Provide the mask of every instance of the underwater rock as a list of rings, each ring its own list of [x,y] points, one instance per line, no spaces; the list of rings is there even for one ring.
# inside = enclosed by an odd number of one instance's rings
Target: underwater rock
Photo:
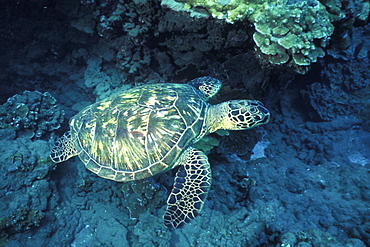
[[[19,137],[15,140],[15,129],[0,129],[1,142],[0,149],[0,173],[2,177],[0,181],[0,199],[2,202],[0,205],[0,239],[4,240],[11,235],[29,230],[34,227],[39,225],[43,217],[48,205],[48,198],[52,195],[51,188],[48,179],[48,173],[55,166],[48,157],[50,146],[48,142],[41,140],[32,141],[28,138]]]
[[[343,63],[339,61],[332,62],[322,69],[321,82],[316,82],[309,85],[300,92],[306,100],[305,101],[314,109],[316,114],[322,120],[328,121],[341,116],[356,116],[364,120],[368,119],[369,107],[370,104],[368,99],[370,91],[370,77],[367,70],[367,67],[362,65],[364,63],[368,64],[368,59],[356,60],[351,63]],[[310,117],[315,118],[315,116]]]
[[[368,31],[370,27],[370,24],[366,24],[368,25],[357,27],[352,27],[341,28],[341,31],[334,35],[330,49],[328,49],[328,54],[336,59],[342,59],[345,61],[366,60],[364,61],[365,63],[370,50],[370,35]]]
[[[125,82],[140,83],[144,81],[157,82],[169,81],[173,77],[178,76],[182,81],[185,74],[188,79],[190,73],[193,75],[208,74],[211,67],[215,68],[222,62],[244,50],[251,36],[248,32],[248,28],[241,28],[237,25],[231,25],[221,21],[201,19],[194,19],[185,14],[171,10],[163,5],[161,9],[160,2],[151,0],[143,1],[136,1],[119,0],[101,4],[84,1],[84,8],[90,8],[98,21],[96,28],[98,35],[103,37],[110,42],[98,41],[114,55],[108,61],[104,58],[95,74],[99,72],[108,75],[107,68],[112,65],[118,68],[123,75]],[[107,87],[110,82],[101,81]],[[103,52],[95,52],[98,56]]]
[[[136,224],[132,227],[129,233],[130,237],[130,244],[133,246],[158,246],[165,247],[176,246],[171,244],[172,241],[171,238],[174,238],[172,232],[167,230],[162,223],[160,218],[152,214],[147,211],[145,211],[140,217]]]
[[[348,239],[341,240],[337,240],[333,235],[326,231],[323,231],[319,229],[313,229],[305,232],[301,231],[295,232],[288,232],[283,234],[280,238],[280,245],[278,245],[282,247],[297,246],[304,246],[308,247],[315,246],[342,246],[361,247],[365,247],[365,244],[361,240],[352,238]]]
[[[114,70],[107,68],[105,68],[104,64],[106,60],[103,58],[96,56],[94,56],[87,59],[86,63],[87,63],[86,69],[84,71],[84,79],[83,77],[84,85],[89,89],[93,89],[93,93],[97,96],[97,100],[103,99],[109,96],[115,92],[123,90],[130,88],[130,85],[121,85],[121,83],[125,81],[124,74],[119,72],[118,70]]]
[[[153,213],[156,208],[164,203],[167,190],[159,184],[155,182],[151,177],[147,179],[140,180],[124,183],[122,185],[121,191],[124,193],[125,205],[129,210],[131,219],[138,219],[140,215],[145,212],[149,212]]]
[[[255,130],[251,130],[251,131],[239,133],[231,132],[221,137],[220,145],[217,146],[215,152],[222,154],[235,154],[244,160],[248,160],[252,154],[252,150],[255,145],[262,136],[260,132]]]
[[[94,14],[96,15],[99,20],[96,28],[99,36],[107,38],[115,37],[119,36],[114,43],[117,50],[116,54],[117,66],[118,67],[129,74],[133,74],[144,65],[149,65],[150,61],[150,50],[145,44],[150,41],[150,33],[154,26],[158,10],[158,2],[145,0],[139,1],[129,1],[119,0],[117,1],[104,2],[99,5],[92,6],[95,10]]]
[[[24,231],[29,230],[34,226],[38,226],[40,222],[44,215],[42,211],[38,210],[30,209],[26,207],[20,207],[9,216],[7,217],[1,217],[0,220],[0,229],[5,232],[2,232],[3,235],[7,230],[5,229],[10,229],[8,234],[11,234]]]
[[[0,128],[14,128],[18,133],[23,130],[31,130],[32,134],[28,133],[32,137],[38,138],[47,133],[59,128],[64,119],[64,112],[57,103],[56,99],[47,92],[43,93],[36,91],[26,91],[19,95],[15,95],[8,99],[6,103],[0,106]]]
[[[350,95],[342,91],[340,87],[331,87],[322,84],[318,82],[316,82],[308,86],[306,90],[302,92],[305,97],[316,112],[320,119],[328,121],[340,115],[346,115],[351,114],[356,107],[355,105],[351,106],[349,103],[350,99]]]

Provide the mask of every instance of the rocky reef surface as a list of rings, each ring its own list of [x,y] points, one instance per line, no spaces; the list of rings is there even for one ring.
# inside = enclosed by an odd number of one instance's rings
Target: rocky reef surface
[[[0,246],[280,246],[370,246],[370,101],[369,50],[370,46],[369,1],[354,0],[262,1],[229,0],[221,1],[191,0],[176,1],[138,0],[22,0],[1,2],[0,45],[0,151]],[[213,171],[213,184],[202,213],[188,225],[176,230],[169,230],[162,224],[167,195],[172,186],[175,171],[168,171],[142,183],[122,184],[100,178],[87,170],[77,157],[56,166],[49,158],[50,150],[56,139],[68,130],[68,120],[84,107],[117,92],[139,85],[156,82],[186,82],[204,74],[218,78],[225,84],[219,94],[211,100],[212,105],[230,99],[259,99],[273,113],[270,123],[254,130],[242,132],[220,132],[211,135],[198,144],[208,155]]]

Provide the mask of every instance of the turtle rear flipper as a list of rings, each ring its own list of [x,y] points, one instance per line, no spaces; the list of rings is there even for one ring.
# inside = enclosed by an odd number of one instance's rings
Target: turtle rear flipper
[[[62,162],[78,154],[73,141],[72,138],[70,131],[68,131],[61,137],[56,141],[52,150],[51,151],[50,158],[51,158],[53,162],[58,163]]]
[[[176,175],[175,182],[172,190],[167,202],[167,208],[163,217],[165,226],[172,228],[177,228],[181,227],[186,223],[188,223],[200,213],[208,194],[211,184],[211,171],[207,156],[204,153],[193,148],[190,148],[184,152],[183,157],[180,159],[185,163],[180,166]]]

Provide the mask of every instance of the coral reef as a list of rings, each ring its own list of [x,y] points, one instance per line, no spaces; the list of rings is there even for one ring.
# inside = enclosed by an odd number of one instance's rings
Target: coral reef
[[[43,212],[39,210],[30,209],[26,207],[20,207],[10,214],[4,217],[0,218],[0,246],[6,246],[8,236],[12,234],[26,231],[30,229],[35,226],[39,226],[41,220],[44,216]]]
[[[108,58],[105,57],[105,59],[97,56],[92,56],[86,61],[87,65],[84,74],[84,84],[88,89],[92,88],[95,95],[97,95],[97,101],[105,98],[117,91],[122,91],[130,88],[130,85],[126,85],[122,84],[125,80],[123,73],[119,73],[119,71],[107,68],[104,67],[104,63]]]
[[[0,201],[0,223],[8,225],[0,230],[0,245],[21,246],[279,246],[287,234],[294,235],[293,244],[311,247],[320,240],[323,246],[331,238],[335,245],[370,246],[369,213],[370,190],[369,186],[370,128],[368,58],[368,0],[319,0],[334,21],[330,21],[335,28],[325,48],[312,41],[330,55],[319,60],[311,71],[304,76],[297,75],[285,64],[296,68],[292,61],[274,66],[263,57],[263,66],[256,60],[253,36],[255,32],[254,18],[264,15],[256,8],[277,5],[278,1],[238,0],[218,0],[214,4],[238,3],[240,11],[248,3],[255,4],[246,16],[231,17],[231,21],[216,19],[204,8],[195,6],[189,9],[184,9],[184,2],[162,1],[146,0],[76,0],[70,1],[48,0],[21,0],[0,2],[3,13],[0,49],[4,64],[0,68],[0,89],[1,105],[8,98],[25,90],[49,91],[62,105],[68,119],[84,106],[128,84],[141,84],[159,81],[184,82],[197,76],[212,75],[223,79],[226,85],[214,101],[241,98],[261,98],[273,111],[271,122],[265,129],[267,134],[263,139],[271,143],[264,150],[265,157],[250,161],[248,156],[258,139],[240,134],[236,135],[213,136],[221,143],[208,154],[212,166],[214,182],[201,216],[179,231],[166,231],[162,218],[166,196],[162,196],[158,206],[148,199],[145,203],[150,209],[139,215],[138,220],[131,220],[120,184],[99,178],[88,172],[81,162],[73,159],[55,168],[47,160],[51,144],[38,139],[28,139],[35,130],[10,128],[0,129]],[[171,187],[175,171],[170,171],[156,179],[167,188]],[[134,195],[126,198],[136,200],[151,193],[136,186]],[[308,229],[319,229],[331,234],[315,234]],[[306,9],[315,6],[315,1],[309,0]],[[290,0],[288,4],[297,4],[299,0]],[[46,131],[41,139],[49,137]],[[224,16],[229,17],[227,11],[225,7]]]
[[[316,62],[319,57],[324,57],[325,53],[323,49],[328,45],[329,38],[334,31],[334,27],[331,23],[330,16],[324,5],[317,1],[310,5],[305,1],[299,2],[295,4],[287,5],[287,0],[284,4],[279,1],[279,5],[268,5],[254,17],[254,24],[256,31],[253,35],[253,40],[255,41],[257,54],[270,62],[277,65],[284,64],[295,67],[298,72],[305,73],[310,64]]]
[[[0,138],[2,141],[0,148],[0,174],[2,174],[2,178],[0,182],[0,200],[7,203],[0,204],[0,239],[4,240],[11,235],[29,230],[33,227],[39,225],[48,204],[48,199],[51,195],[51,184],[47,181],[49,172],[54,165],[48,157],[50,148],[50,144],[45,141],[41,140],[32,141],[28,138],[20,137],[16,139],[16,134],[14,129],[0,129]]]
[[[64,119],[64,112],[57,103],[56,99],[47,92],[43,93],[36,91],[26,91],[19,95],[15,95],[8,99],[6,103],[0,106],[0,128],[13,128],[19,131],[27,129],[33,131],[32,136],[39,138],[44,134],[59,128]]]
[[[370,90],[370,78],[366,67],[362,66],[363,63],[368,63],[368,58],[362,60],[358,60],[349,64],[344,64],[340,61],[336,61],[329,64],[322,71],[321,80],[322,82],[314,82],[301,91],[301,93],[306,100],[306,103],[314,109],[315,114],[310,114],[312,118],[318,118],[322,120],[328,121],[342,116],[361,117],[366,120],[369,104],[367,100]]]
[[[204,19],[194,20],[188,16],[160,6],[160,2],[151,0],[139,1],[116,0],[102,3],[98,2],[84,1],[82,9],[85,14],[80,17],[85,19],[89,9],[95,16],[95,28],[99,36],[103,37],[97,46],[105,49],[97,48],[88,53],[74,54],[80,59],[86,61],[85,86],[94,90],[94,94],[101,98],[100,94],[107,92],[128,83],[140,83],[163,82],[171,80],[188,80],[190,73],[198,75],[210,74],[204,71],[209,70],[211,63],[217,65],[243,50],[249,37],[246,28],[241,28],[237,25],[231,25],[223,23],[210,22]],[[90,35],[90,31],[85,29],[74,22],[72,26]],[[118,68],[122,76],[116,76],[111,72]]]
[[[42,211],[33,209],[29,210],[29,208],[25,207],[19,207],[16,211],[9,216],[0,218],[0,229],[9,228],[11,228],[10,234],[17,232],[21,232],[29,229],[34,226],[38,226],[40,222],[44,215]]]
[[[282,247],[304,246],[308,247],[315,246],[326,246],[330,247],[341,246],[365,247],[364,243],[357,239],[352,239],[338,240],[328,232],[323,231],[319,229],[313,229],[305,232],[301,231],[297,232],[287,232],[281,236],[281,242],[279,246]]]
[[[131,219],[138,219],[140,215],[146,212],[153,212],[158,206],[163,204],[165,200],[167,190],[159,184],[155,182],[152,178],[146,179],[124,183],[122,185],[121,191],[124,193],[125,205],[129,210]]]
[[[190,12],[192,16],[203,17],[212,16],[213,18],[226,20],[229,23],[233,23],[236,21],[252,18],[252,16],[258,12],[261,7],[266,6],[270,3],[275,3],[277,0],[228,0],[224,1],[202,0],[191,0],[177,1],[177,3],[171,0],[162,0],[162,5],[170,8],[176,11],[183,11]],[[208,11],[206,12],[201,8],[204,8]]]
[[[151,51],[145,44],[149,42],[152,35],[150,30],[155,24],[153,23],[158,12],[158,4],[154,1],[149,0],[133,1],[118,0],[116,1],[112,1],[99,3],[92,1],[80,1],[85,5],[95,10],[94,14],[96,18],[96,29],[99,36],[106,38],[116,38],[112,46],[114,50],[113,56],[115,56],[116,64],[122,71],[129,74],[133,74],[144,67],[149,65],[151,61]]]
[[[310,0],[304,1],[274,0],[264,1],[257,0],[251,1],[239,0],[219,1],[217,2],[209,0],[191,0],[179,1],[175,3],[171,0],[163,0],[162,5],[177,11],[182,11],[189,12],[193,16],[207,16],[207,13],[214,18],[224,20],[229,23],[235,23],[239,21],[249,21],[254,25],[255,29],[253,36],[257,53],[263,60],[275,65],[287,65],[292,67],[298,72],[303,74],[307,72],[311,64],[316,62],[320,58],[324,57],[325,51],[329,44],[330,38],[335,32],[334,22],[338,28],[336,32],[336,47],[331,49],[341,50],[345,49],[344,44],[349,41],[346,32],[353,27],[355,21],[366,21],[369,13],[369,3],[366,1],[346,1]],[[201,13],[204,15],[197,15],[193,13]],[[207,12],[202,11],[203,7]]]

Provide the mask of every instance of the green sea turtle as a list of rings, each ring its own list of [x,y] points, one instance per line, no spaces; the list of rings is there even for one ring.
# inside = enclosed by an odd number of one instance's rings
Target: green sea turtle
[[[219,129],[236,130],[242,130],[249,129],[268,122],[271,114],[258,100],[232,100],[216,105],[210,105],[207,100],[216,94],[222,86],[220,80],[210,77],[201,77],[193,80],[186,84],[173,84],[169,83],[155,84],[149,84],[131,89],[115,95],[86,107],[69,121],[70,131],[66,132],[55,144],[51,152],[51,159],[57,163],[62,162],[76,155],[80,158],[87,168],[101,177],[120,182],[132,181],[150,177],[178,166],[173,188],[167,202],[167,208],[163,218],[166,226],[172,228],[179,228],[197,216],[201,210],[211,185],[211,171],[207,156],[201,151],[196,149],[192,146],[206,135]]]

